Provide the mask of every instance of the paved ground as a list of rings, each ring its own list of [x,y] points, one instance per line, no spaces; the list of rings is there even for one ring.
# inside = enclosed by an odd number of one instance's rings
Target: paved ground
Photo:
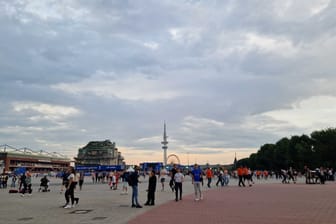
[[[171,202],[164,204],[129,221],[128,224],[159,223],[172,223],[176,224],[189,223],[196,224],[200,223],[215,224],[277,224],[336,224],[336,184],[330,183],[323,185],[308,185],[301,183],[299,184],[267,184],[259,185],[248,188],[231,187],[216,189],[205,192],[204,200],[197,202],[193,200],[193,195],[189,195],[179,202]]]
[[[265,223],[269,224],[276,223],[318,223],[327,224],[336,223],[336,183],[329,183],[325,185],[285,184],[273,184],[280,181],[263,181],[250,188],[240,188],[236,186],[237,182],[232,180],[229,187],[221,188],[214,187],[204,193],[205,197],[203,201],[195,202],[193,198],[193,186],[187,177],[184,186],[184,196],[182,201],[174,202],[174,196],[169,189],[161,193],[159,184],[156,194],[156,205],[139,209],[130,207],[130,195],[122,195],[120,190],[113,191],[105,184],[84,184],[83,190],[75,193],[80,197],[79,207],[69,209],[60,208],[64,203],[64,196],[59,193],[60,185],[60,180],[52,180],[51,191],[46,193],[38,192],[38,179],[35,180],[33,196],[21,198],[19,194],[8,194],[8,189],[0,189],[0,223],[12,224],[43,224],[74,223],[89,224],[112,223],[116,224],[131,223],[195,223],[256,223],[260,224]],[[144,203],[146,199],[147,178],[140,185],[140,201]]]
[[[80,197],[79,206],[75,208],[69,209],[60,208],[65,202],[64,195],[60,193],[61,184],[61,179],[52,179],[50,188],[52,192],[37,192],[40,178],[37,179],[33,178],[33,192],[32,196],[21,197],[20,194],[9,194],[7,189],[0,189],[0,224],[47,224],[71,223],[75,224],[79,223],[84,224],[100,223],[107,224],[105,223],[124,224],[129,220],[153,208],[153,206],[149,207],[144,206],[140,209],[130,207],[131,203],[131,191],[126,195],[121,195],[120,185],[118,190],[111,190],[107,184],[92,184],[89,179],[84,181],[83,191],[76,191],[75,195]],[[156,194],[156,204],[157,206],[172,200],[174,196],[170,189],[166,186],[166,190],[162,192],[159,182]],[[139,178],[142,182],[139,186],[139,202],[144,204],[147,198],[147,194],[146,190],[148,185],[148,179]],[[192,193],[193,189],[190,179],[187,176],[184,190],[186,194]]]

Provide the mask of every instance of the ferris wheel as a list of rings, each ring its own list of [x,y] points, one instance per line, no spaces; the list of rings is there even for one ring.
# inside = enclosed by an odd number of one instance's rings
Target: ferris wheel
[[[174,154],[170,154],[169,156],[168,154],[167,160],[167,164],[172,164],[170,165],[176,164],[180,164],[180,160],[178,156]]]

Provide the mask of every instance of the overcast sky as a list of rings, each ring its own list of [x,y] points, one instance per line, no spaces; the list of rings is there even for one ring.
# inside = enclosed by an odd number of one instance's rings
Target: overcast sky
[[[265,143],[274,143],[283,137],[305,134],[309,135],[313,131],[336,126],[336,77],[335,73],[336,43],[336,3],[332,0],[280,0],[276,1],[230,0],[217,1],[175,0],[130,1],[93,0],[0,0],[0,144],[62,153],[72,157],[90,141],[109,139],[115,143],[128,163],[137,163],[143,161],[162,161],[163,155],[161,147],[164,120],[167,124],[168,154],[177,154],[183,163],[232,163],[236,151],[238,160],[256,151]]]

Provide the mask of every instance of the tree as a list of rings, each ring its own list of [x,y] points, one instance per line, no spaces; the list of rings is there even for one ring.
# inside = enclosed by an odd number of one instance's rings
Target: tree
[[[336,129],[332,129],[331,128],[324,130],[320,131],[316,131],[311,134],[311,138],[313,139],[314,143],[313,148],[319,159],[320,165],[326,167],[335,167],[336,165]]]
[[[287,169],[291,166],[298,170],[302,170],[305,165],[313,169],[322,166],[329,168],[336,168],[336,128],[330,128],[328,129],[319,131],[315,131],[310,135],[293,136],[290,138],[284,137],[274,144],[265,144],[261,146],[257,153],[251,154],[249,158],[242,159],[238,161],[238,165],[246,165],[254,169],[263,169],[279,171],[281,169]]]

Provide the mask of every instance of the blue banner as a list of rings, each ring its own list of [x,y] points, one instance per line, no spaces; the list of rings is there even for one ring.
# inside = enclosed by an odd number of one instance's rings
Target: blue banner
[[[90,171],[88,172],[95,171],[121,171],[125,169],[125,166],[123,165],[86,165],[88,166],[83,165],[79,165],[75,167],[76,171]]]
[[[20,168],[16,168],[14,171],[15,176],[16,175],[20,175],[25,173],[26,172],[26,168],[24,167],[18,167]]]

